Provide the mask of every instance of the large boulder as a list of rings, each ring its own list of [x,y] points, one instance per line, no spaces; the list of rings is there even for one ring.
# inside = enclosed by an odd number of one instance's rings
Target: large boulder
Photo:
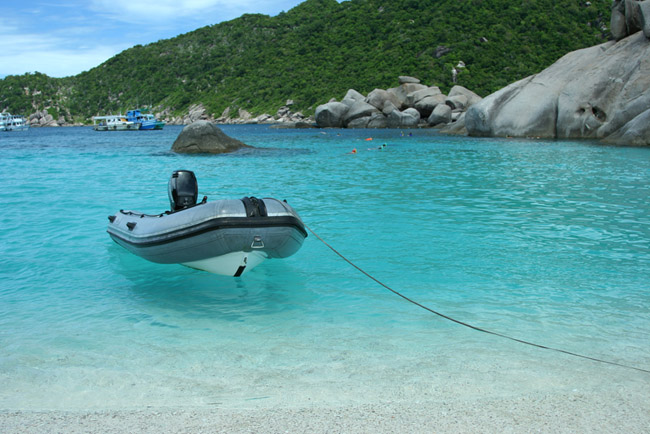
[[[448,94],[448,98],[452,98],[461,95],[465,96],[467,99],[467,107],[471,106],[481,101],[482,97],[464,87],[459,85],[454,85],[450,90]]]
[[[425,98],[430,97],[441,95],[442,93],[437,86],[432,86],[409,93],[406,98],[406,105],[410,107],[415,107],[418,102]]]
[[[410,128],[417,127],[420,119],[420,115],[418,111],[412,107],[401,112],[397,110],[395,110],[388,115],[387,120],[387,124],[388,128]]]
[[[623,143],[634,146],[650,146],[650,109],[645,111],[627,123],[622,128],[605,138],[605,142],[616,144]]]
[[[643,30],[646,37],[650,39],[650,0],[638,1],[640,0],[614,0],[612,3],[610,25],[612,36],[618,41],[639,31]]]
[[[451,122],[452,118],[452,110],[450,106],[446,104],[438,104],[434,109],[428,118],[427,123],[431,126],[437,126],[443,124],[447,124]]]
[[[377,109],[382,110],[387,102],[389,102],[396,106],[400,103],[395,95],[385,90],[381,89],[376,89],[370,92],[365,100],[369,104],[374,105]]]
[[[349,89],[342,101],[342,103],[350,107],[359,101],[365,101],[366,97],[357,91],[353,89]]]
[[[647,0],[640,3],[639,4],[642,20],[643,28],[643,32],[646,37],[650,39],[650,1]]]
[[[335,128],[339,128],[343,126],[343,118],[349,109],[349,106],[340,102],[334,101],[318,106],[315,112],[315,120],[317,125],[322,128],[332,127]]]
[[[569,53],[541,73],[512,84],[489,96],[467,110],[464,123],[469,134],[475,136],[529,136],[553,138],[591,138],[604,139],[621,144],[649,143],[648,129],[642,126],[643,113],[650,109],[650,42],[641,31],[617,42],[611,41],[604,44]],[[628,141],[629,137],[634,137],[633,143]]]
[[[232,152],[248,146],[240,141],[227,136],[222,130],[215,125],[205,120],[199,120],[183,128],[183,129],[173,144],[171,150],[178,153],[185,153],[192,154],[203,153],[216,154]]]
[[[409,107],[407,103],[407,99],[409,94],[422,90],[427,89],[427,86],[420,84],[418,79],[418,83],[410,82],[405,82],[401,83],[398,87],[388,89],[387,92],[391,93],[394,97],[397,100],[398,104],[394,104],[401,110]],[[402,77],[400,77],[400,82],[402,82]]]
[[[415,107],[420,113],[423,118],[428,117],[439,104],[445,104],[446,98],[444,94],[441,93],[439,94],[425,97],[415,103]]]
[[[357,100],[349,109],[344,116],[343,124],[347,126],[353,121],[359,118],[365,117],[369,117],[376,113],[380,112],[376,107],[367,103],[363,100]]]

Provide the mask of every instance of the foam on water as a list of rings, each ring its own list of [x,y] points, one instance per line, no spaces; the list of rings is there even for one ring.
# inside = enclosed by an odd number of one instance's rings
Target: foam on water
[[[242,278],[227,278],[181,267],[151,264],[114,245],[105,232],[107,216],[122,208],[157,214],[168,207],[166,187],[171,171],[182,168],[196,171],[200,193],[212,199],[251,196],[287,199],[311,228],[361,267],[395,289],[440,312],[481,327],[543,344],[650,369],[650,149],[606,147],[589,143],[485,139],[443,136],[425,129],[403,137],[398,130],[277,130],[264,126],[223,127],[228,134],[261,149],[220,156],[181,156],[168,152],[180,127],[148,132],[95,132],[88,128],[39,129],[2,135],[0,220],[0,409],[142,408],[148,406],[227,406],[320,405],[494,396],[615,388],[638,394],[650,385],[649,375],[527,347],[457,326],[401,300],[354,270],[311,235],[293,258],[267,261]]]

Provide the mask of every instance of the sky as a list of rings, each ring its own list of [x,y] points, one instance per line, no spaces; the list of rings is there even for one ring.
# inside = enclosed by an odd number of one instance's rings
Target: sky
[[[0,53],[0,78],[12,75],[39,72],[52,77],[62,77],[75,75],[99,65],[118,53],[138,44],[145,45],[163,39],[167,39],[209,25],[236,18],[246,13],[259,13],[274,16],[299,4],[304,0],[32,0],[15,1],[3,0],[0,16],[0,39],[2,46]]]

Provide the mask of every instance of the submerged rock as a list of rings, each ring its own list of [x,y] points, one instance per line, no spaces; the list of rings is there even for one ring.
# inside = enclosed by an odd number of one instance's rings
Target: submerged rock
[[[171,150],[178,153],[186,153],[190,154],[203,153],[217,154],[233,152],[245,147],[251,147],[242,142],[228,136],[219,128],[215,125],[205,120],[200,120],[184,127],[172,146]]]

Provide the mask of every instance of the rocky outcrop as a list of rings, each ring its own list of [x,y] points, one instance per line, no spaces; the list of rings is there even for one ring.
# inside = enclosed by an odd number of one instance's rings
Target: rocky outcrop
[[[604,139],[611,143],[642,145],[650,145],[649,129],[644,121],[648,119],[650,108],[650,40],[640,31],[617,42],[613,41],[567,54],[550,67],[538,74],[512,84],[489,96],[469,109],[464,119],[464,124],[470,136],[503,136],[561,138],[581,138]]]
[[[650,39],[650,0],[638,1],[640,0],[614,0],[612,3],[611,26],[610,24],[612,36],[618,41],[639,31],[643,31],[646,37]]]
[[[53,119],[55,118],[45,110],[41,111],[36,111],[30,115],[27,121],[31,127],[55,127],[62,126],[66,124],[65,118],[63,116],[57,120]]]
[[[171,150],[178,153],[186,153],[190,154],[203,153],[216,154],[233,152],[245,147],[250,147],[241,142],[226,135],[222,130],[212,123],[205,120],[200,120],[194,122],[183,129],[173,144]]]
[[[419,79],[401,75],[398,79],[400,86],[389,89],[375,89],[365,97],[355,90],[350,89],[340,103],[334,100],[317,107],[315,114],[315,120],[318,127],[325,128],[331,127],[338,128],[411,128],[425,126],[441,126],[454,121],[469,107],[481,100],[481,97],[461,86],[455,86],[450,90],[449,95],[444,95],[437,86],[428,86],[421,84]]]
[[[233,108],[227,107],[217,119],[211,114],[207,110],[202,104],[195,104],[189,107],[187,114],[180,116],[171,116],[168,110],[157,113],[156,117],[165,121],[170,125],[188,125],[199,120],[204,120],[212,123],[223,124],[274,124],[279,123],[289,125],[303,125],[313,121],[299,112],[292,112],[291,107],[295,102],[291,100],[287,100],[285,105],[279,108],[275,115],[265,114],[254,116],[248,111],[242,108],[238,108],[236,116],[233,116]]]

